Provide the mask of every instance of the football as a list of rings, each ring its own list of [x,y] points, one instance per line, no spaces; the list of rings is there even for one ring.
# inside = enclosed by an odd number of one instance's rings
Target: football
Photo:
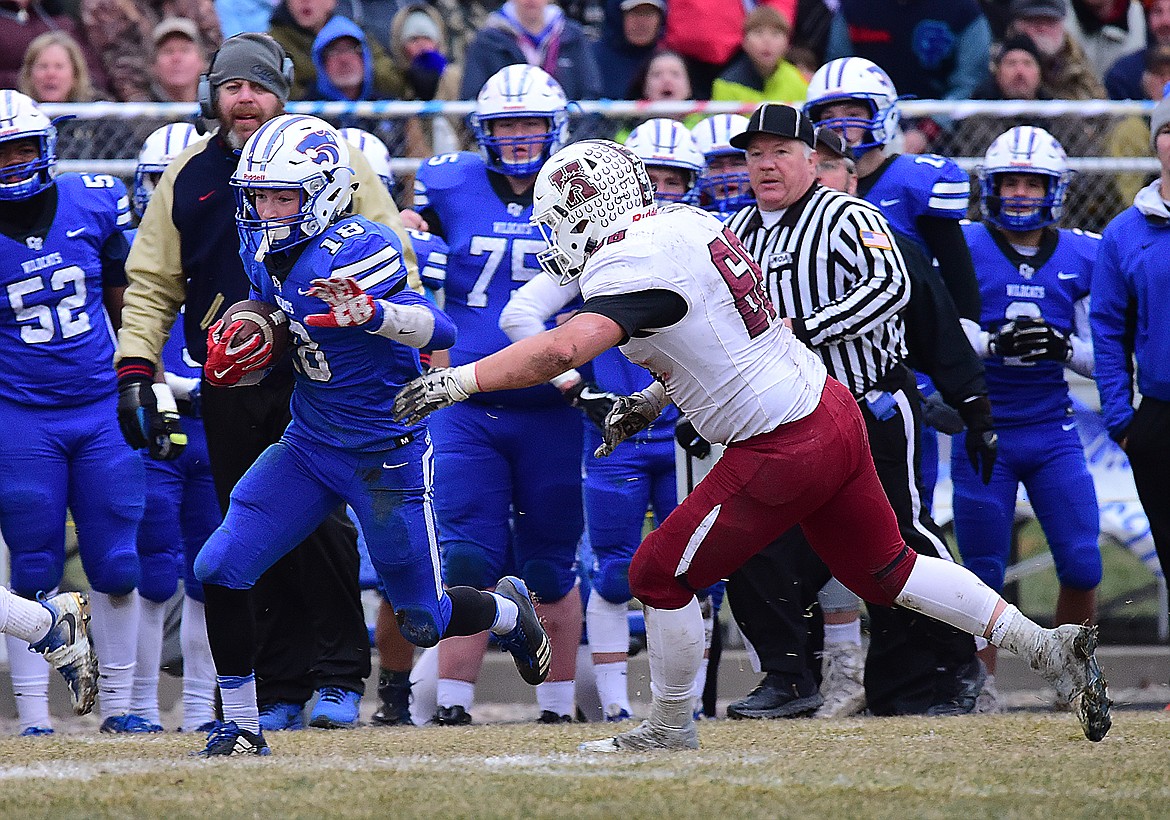
[[[263,335],[264,343],[270,343],[272,347],[263,367],[245,374],[235,386],[254,385],[262,379],[271,365],[279,360],[286,350],[289,342],[289,323],[286,314],[277,306],[256,300],[244,300],[231,305],[223,315],[224,328],[230,327],[234,322],[242,322],[242,326],[235,332],[229,341],[229,350],[240,348],[257,334]]]

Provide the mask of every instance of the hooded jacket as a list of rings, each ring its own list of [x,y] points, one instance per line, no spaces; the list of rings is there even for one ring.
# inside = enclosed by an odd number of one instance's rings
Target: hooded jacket
[[[630,88],[633,82],[654,53],[665,32],[665,24],[661,25],[654,42],[648,46],[638,47],[629,43],[624,34],[622,0],[607,0],[601,38],[593,44],[593,50],[600,72],[602,84],[601,96],[612,99],[636,99],[639,95]]]
[[[531,38],[520,26],[514,14],[511,2],[507,2],[501,9],[489,15],[485,25],[467,49],[460,95],[462,99],[474,99],[486,81],[499,70],[509,65],[527,63],[543,68],[560,83],[567,98],[571,100],[600,98],[601,78],[591,47],[579,23],[566,18],[558,6],[548,6],[545,13],[545,29],[539,45],[533,43]]]
[[[332,44],[341,38],[351,38],[357,41],[361,47],[364,70],[362,86],[356,98],[362,100],[378,99],[375,89],[373,70],[373,57],[365,34],[356,23],[338,14],[328,20],[316,37],[312,45],[312,60],[317,76],[313,94],[313,99],[344,101],[350,99],[327,75],[324,64],[324,52]]]

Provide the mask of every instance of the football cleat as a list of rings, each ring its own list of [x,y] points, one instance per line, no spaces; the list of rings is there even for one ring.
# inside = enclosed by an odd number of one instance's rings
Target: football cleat
[[[616,704],[611,704],[605,712],[604,721],[608,723],[619,723],[630,720],[632,716],[629,711]]]
[[[112,734],[141,734],[158,733],[164,731],[162,726],[151,722],[140,716],[130,713],[106,718],[100,726],[100,732]]]
[[[758,686],[743,698],[727,706],[727,717],[734,719],[761,719],[794,718],[811,716],[825,702],[819,692],[815,691],[807,695],[802,695],[797,684],[776,673],[767,673]]]
[[[578,748],[581,752],[611,753],[625,751],[682,751],[698,749],[699,744],[696,726],[692,720],[684,728],[673,728],[653,723],[649,720],[644,720],[638,727],[610,738],[581,743]]]
[[[323,687],[319,692],[319,699],[312,711],[309,725],[316,728],[329,729],[339,729],[352,728],[357,725],[361,698],[359,693],[342,689],[338,687]]]
[[[50,612],[52,624],[48,633],[42,640],[30,646],[30,650],[41,654],[64,678],[69,687],[74,713],[83,716],[91,711],[97,695],[98,661],[88,636],[88,626],[90,618],[88,598],[84,593],[66,592],[48,598],[41,592],[36,599]]]
[[[541,724],[557,724],[572,723],[574,718],[570,715],[560,715],[551,710],[542,710],[541,715],[537,718],[536,723]]]
[[[1058,697],[1073,706],[1087,738],[1094,743],[1102,740],[1111,728],[1110,709],[1113,703],[1108,696],[1107,683],[1095,658],[1098,639],[1097,628],[1066,624],[1045,632],[1046,641],[1029,660],[1032,667],[1054,686]]]
[[[822,656],[822,681],[820,693],[825,702],[814,712],[814,717],[824,719],[840,718],[858,714],[865,709],[866,703],[864,684],[864,651],[860,645],[848,642],[830,642],[825,644]]]
[[[373,724],[384,726],[393,726],[397,725],[414,726],[410,713],[411,685],[408,672],[388,672],[383,669],[379,677],[378,694],[382,704],[372,716]]]
[[[241,756],[246,755],[265,756],[270,754],[270,749],[263,736],[263,732],[255,733],[242,729],[233,721],[228,721],[215,727],[208,736],[207,746],[202,751],[194,753],[194,756],[208,758],[224,756]]]
[[[448,707],[439,706],[432,718],[432,722],[437,725],[448,726],[458,726],[469,725],[472,721],[472,716],[461,704]]]
[[[286,702],[277,702],[261,706],[259,712],[259,719],[261,731],[301,730],[304,726],[303,717],[303,705]]]
[[[498,636],[498,643],[512,654],[518,671],[525,682],[534,686],[544,682],[548,674],[551,660],[551,645],[537,615],[528,589],[523,580],[514,576],[506,576],[497,583],[495,592],[517,604],[518,614],[515,627],[507,634]]]
[[[50,727],[40,726],[28,726],[18,735],[21,737],[29,737],[50,736],[55,734],[54,729]]]

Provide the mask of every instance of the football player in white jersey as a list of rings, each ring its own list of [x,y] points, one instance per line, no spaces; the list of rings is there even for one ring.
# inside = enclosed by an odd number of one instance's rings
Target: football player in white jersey
[[[728,445],[724,455],[702,482],[638,548],[629,572],[631,591],[644,603],[653,697],[649,719],[614,738],[582,744],[584,752],[698,748],[698,737],[691,710],[691,686],[704,649],[702,617],[694,591],[725,577],[782,532],[798,523],[835,576],[863,598],[886,606],[897,603],[971,632],[1023,656],[1057,691],[1069,694],[1089,740],[1101,740],[1110,727],[1109,700],[1095,656],[1096,631],[1075,625],[1043,630],[960,565],[910,551],[903,541],[867,448],[864,422],[849,390],[828,376],[820,359],[797,340],[767,298],[760,270],[732,233],[715,217],[683,204],[657,209],[643,163],[627,149],[607,141],[585,140],[562,150],[543,167],[536,181],[533,216],[550,246],[537,257],[545,271],[566,281],[577,276],[585,303],[575,316],[555,329],[521,340],[479,361],[427,373],[405,386],[395,402],[396,417],[410,422],[477,393],[542,383],[614,346],[657,377],[650,388],[620,399],[608,418],[604,452],[651,421],[672,400],[707,440]]]

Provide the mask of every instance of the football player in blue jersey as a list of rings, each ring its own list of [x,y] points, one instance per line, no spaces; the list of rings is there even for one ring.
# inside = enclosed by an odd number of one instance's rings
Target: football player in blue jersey
[[[129,724],[141,730],[162,731],[159,721],[158,684],[167,606],[182,576],[184,592],[180,633],[183,661],[183,731],[209,730],[215,718],[215,671],[206,632],[202,587],[192,572],[195,555],[222,520],[209,463],[205,433],[200,416],[200,379],[203,368],[189,357],[184,343],[183,323],[177,321],[163,350],[166,383],[176,401],[181,427],[187,438],[187,446],[176,460],[157,460],[144,455],[143,461],[146,471],[146,508],[139,528],[137,545],[142,571],[140,587],[140,620]],[[191,124],[173,122],[150,133],[140,150],[136,167],[133,204],[139,219],[144,213],[160,175],[178,154],[201,138]]]
[[[602,418],[609,402],[597,399],[583,379],[496,394],[452,408],[432,419],[436,449],[436,507],[444,544],[445,582],[489,589],[510,559],[541,602],[541,612],[549,631],[554,654],[549,680],[536,691],[542,720],[560,722],[573,714],[573,683],[582,616],[574,569],[575,552],[583,529],[581,478],[583,419],[568,403],[573,401]],[[449,357],[452,364],[464,364],[507,346],[509,340],[497,323],[512,291],[541,273],[535,257],[546,246],[529,220],[535,176],[546,161],[567,139],[566,99],[558,83],[538,67],[515,65],[502,68],[482,86],[470,123],[480,151],[437,155],[422,164],[416,179],[415,206],[430,231],[444,238],[449,247],[443,305],[460,331]],[[486,636],[444,642],[440,647],[437,723],[468,724]]]
[[[692,203],[719,216],[723,221],[755,199],[749,185],[745,153],[730,144],[731,138],[744,131],[748,123],[748,118],[735,114],[717,114],[700,121],[692,129],[692,137],[697,148],[704,158],[704,164],[691,198]]]
[[[688,200],[697,182],[699,173],[703,170],[704,160],[687,128],[677,121],[665,118],[654,118],[643,123],[631,131],[624,144],[643,160],[655,190],[655,200],[661,203],[682,202]]]
[[[0,306],[0,362],[0,425],[8,439],[0,449],[0,529],[11,553],[11,590],[26,599],[55,590],[61,580],[65,556],[66,508],[76,523],[83,566],[92,587],[92,637],[101,657],[102,731],[120,731],[130,705],[138,615],[137,587],[141,571],[134,543],[144,504],[143,468],[140,459],[122,443],[112,419],[118,393],[110,366],[115,349],[110,323],[119,317],[127,241],[122,231],[130,225],[129,198],[122,183],[109,175],[55,174],[57,129],[27,96],[8,90],[0,92],[0,274],[4,278]],[[21,639],[9,634],[8,650],[21,727],[26,735],[52,732],[48,706],[49,666]],[[176,415],[168,415],[152,433],[151,450],[156,457],[175,456],[183,443]]]
[[[437,534],[431,499],[432,448],[425,424],[404,425],[391,421],[393,398],[404,383],[420,373],[419,347],[448,347],[456,334],[448,317],[408,287],[400,240],[389,228],[359,216],[344,216],[353,191],[349,146],[328,123],[313,117],[283,114],[265,123],[246,141],[233,182],[237,195],[242,257],[254,298],[279,305],[288,318],[296,380],[291,405],[292,421],[279,441],[267,449],[234,488],[226,518],[198,554],[194,571],[205,587],[207,624],[223,702],[224,722],[213,730],[201,755],[209,757],[269,753],[259,723],[253,667],[255,629],[247,591],[263,571],[292,549],[340,503],[348,504],[360,522],[380,582],[394,605],[401,633],[415,645],[432,646],[442,637],[493,631],[513,654],[523,679],[536,685],[547,675],[550,649],[523,580],[501,578],[494,594],[453,585],[445,591],[440,580]],[[257,344],[231,344],[241,324],[219,321],[208,330],[209,360],[227,364],[231,382],[220,379],[209,365],[206,377],[225,386],[240,377]]]
[[[999,136],[988,149],[980,174],[982,222],[963,227],[980,278],[982,313],[976,351],[986,359],[986,380],[1001,448],[988,486],[963,467],[962,433],[957,435],[952,467],[955,533],[965,565],[993,589],[1001,591],[1010,552],[1018,486],[1022,483],[1049,543],[1060,584],[1054,623],[1092,624],[1095,620],[1095,591],[1102,577],[1097,499],[1073,416],[1064,368],[1091,378],[1094,364],[1088,305],[1091,275],[1100,237],[1083,231],[1057,228],[1071,175],[1063,147],[1048,132],[1036,127],[1018,126]],[[995,671],[995,648],[990,646],[980,652],[991,673]],[[995,709],[994,681],[984,687],[987,710]]]

